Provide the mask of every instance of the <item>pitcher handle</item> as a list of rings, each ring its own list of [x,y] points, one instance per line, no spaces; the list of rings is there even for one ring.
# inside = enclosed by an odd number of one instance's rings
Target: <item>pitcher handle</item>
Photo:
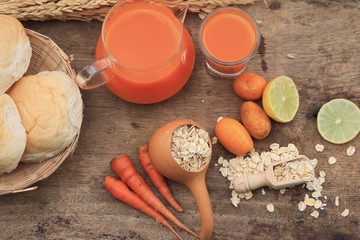
[[[111,68],[113,65],[112,61],[107,57],[103,57],[103,58],[97,60],[92,64],[82,69],[77,75],[75,79],[75,80],[79,87],[83,89],[91,89],[106,84],[106,82],[99,74],[105,70]]]

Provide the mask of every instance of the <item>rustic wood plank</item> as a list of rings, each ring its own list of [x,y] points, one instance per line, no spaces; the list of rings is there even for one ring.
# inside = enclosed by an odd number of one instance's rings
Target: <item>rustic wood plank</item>
[[[317,220],[311,217],[309,208],[303,212],[297,211],[297,204],[308,191],[300,186],[290,189],[283,195],[277,191],[266,189],[266,195],[262,196],[260,190],[254,191],[253,199],[241,201],[238,208],[234,208],[229,200],[231,193],[226,179],[222,177],[214,164],[220,155],[229,158],[234,157],[218,144],[214,146],[213,159],[206,178],[214,213],[214,230],[213,239],[360,239],[360,200],[359,196],[360,182],[359,168],[360,146],[359,136],[348,144],[340,145],[330,144],[321,138],[316,129],[316,115],[321,105],[333,98],[347,98],[360,106],[360,43],[360,14],[358,1],[268,1],[269,5],[260,0],[257,4],[242,7],[264,23],[260,26],[263,39],[262,46],[250,63],[247,70],[261,75],[268,81],[279,75],[287,75],[293,78],[298,88],[300,96],[300,108],[294,120],[286,125],[273,122],[272,132],[267,139],[254,142],[257,151],[268,150],[271,143],[277,142],[283,145],[294,143],[302,154],[319,160],[318,170],[324,170],[327,175],[323,193],[329,197],[328,205]],[[133,159],[135,166],[146,181],[150,182],[137,160],[136,148],[148,140],[156,129],[167,122],[179,118],[190,118],[202,124],[214,136],[214,124],[219,116],[239,118],[239,108],[243,101],[232,92],[232,81],[216,79],[207,73],[197,40],[197,32],[201,21],[195,14],[188,14],[185,24],[193,36],[196,52],[196,61],[194,71],[187,85],[175,96],[161,103],[149,105],[139,105],[126,102],[116,97],[104,87],[82,92],[85,105],[84,118],[79,144],[73,155],[67,159],[57,171],[45,180],[38,183],[36,191],[4,196],[0,198],[0,239],[176,239],[169,230],[149,217],[114,199],[101,185],[106,174],[112,174],[108,162],[119,153],[126,152]],[[47,21],[43,22],[24,22],[26,27],[49,36],[68,54],[74,55],[73,68],[77,71],[93,61],[96,43],[101,30],[101,23]],[[195,202],[189,190],[184,186],[172,181],[167,181],[173,193],[186,212],[177,213],[166,204],[179,219],[195,231],[200,232],[200,221]],[[350,144],[358,149],[353,157],[346,157],[346,149]],[[326,161],[331,155],[339,159],[335,165],[329,166]],[[318,142],[325,146],[324,153],[317,153],[314,147]],[[265,205],[270,202],[275,206],[275,213],[268,213]],[[346,208],[350,209],[350,214],[346,219],[339,215]],[[190,234],[175,228],[186,239],[194,239]],[[334,206],[334,197],[340,196],[340,207]],[[294,60],[285,56],[290,53],[297,54]],[[152,185],[150,184],[156,195],[165,202]]]

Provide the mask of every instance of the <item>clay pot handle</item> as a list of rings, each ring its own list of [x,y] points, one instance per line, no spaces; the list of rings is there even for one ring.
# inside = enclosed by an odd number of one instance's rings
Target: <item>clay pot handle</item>
[[[205,181],[205,177],[203,174],[201,177],[193,179],[190,183],[186,184],[192,193],[196,201],[200,215],[201,222],[201,226],[200,239],[203,240],[207,240],[211,238],[213,230],[213,216],[211,204],[210,200]]]

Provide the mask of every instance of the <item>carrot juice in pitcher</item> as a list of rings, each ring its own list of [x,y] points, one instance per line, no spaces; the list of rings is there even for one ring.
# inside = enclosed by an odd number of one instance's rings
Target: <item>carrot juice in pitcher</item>
[[[103,25],[102,34],[98,42],[96,52],[96,59],[100,59],[107,56],[112,63],[111,67],[101,73],[106,82],[107,87],[115,94],[121,98],[134,103],[155,103],[166,99],[172,96],[182,88],[190,77],[194,64],[194,60],[195,56],[193,42],[188,32],[183,25],[183,22],[186,12],[180,20],[178,19],[179,15],[175,16],[173,7],[177,8],[176,4],[169,3],[169,6],[163,5],[161,1],[151,1],[157,3],[157,5],[146,1],[133,1],[111,11],[106,18]]]

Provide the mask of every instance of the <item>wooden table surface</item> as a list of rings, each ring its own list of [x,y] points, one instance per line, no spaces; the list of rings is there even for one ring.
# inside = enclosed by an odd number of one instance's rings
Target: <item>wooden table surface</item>
[[[317,131],[316,116],[321,105],[334,98],[346,98],[360,106],[360,6],[358,1],[274,1],[268,0],[268,5],[259,0],[256,4],[242,7],[263,23],[260,27],[263,42],[245,71],[259,73],[268,81],[280,75],[289,75],[296,83],[300,97],[300,108],[294,120],[286,124],[272,122],[272,131],[266,139],[254,142],[256,151],[268,151],[270,144],[276,142],[283,146],[293,142],[301,153],[320,161],[315,171],[323,170],[327,173],[323,192],[328,198],[327,205],[317,220],[312,217],[310,207],[301,213],[296,206],[309,191],[299,186],[290,189],[283,195],[274,190],[266,189],[266,196],[261,195],[261,190],[256,190],[252,199],[242,200],[236,209],[230,202],[231,191],[228,187],[228,180],[223,177],[215,163],[221,155],[228,159],[234,157],[219,144],[214,145],[213,157],[206,178],[214,215],[214,226],[213,239],[360,239],[360,189],[360,140],[359,136],[349,143],[341,145],[334,145],[323,140]],[[196,63],[191,77],[185,87],[173,97],[160,103],[149,105],[139,105],[127,102],[116,97],[105,87],[82,92],[85,106],[83,123],[79,143],[74,153],[48,178],[35,184],[39,189],[30,192],[8,195],[0,197],[0,239],[177,239],[169,230],[146,215],[113,198],[102,186],[103,178],[109,174],[113,175],[108,162],[120,153],[127,153],[133,160],[135,166],[149,184],[149,179],[137,160],[137,147],[146,142],[157,128],[173,119],[189,118],[201,123],[214,137],[214,127],[218,116],[239,118],[239,108],[243,101],[232,91],[232,81],[217,79],[208,74],[197,40],[197,33],[201,20],[196,14],[188,14],[185,24],[192,36],[196,52]],[[48,36],[54,40],[68,55],[72,54],[74,58],[72,65],[76,72],[93,61],[96,43],[101,31],[101,22],[55,21],[40,22],[24,22],[24,26]],[[200,232],[200,220],[195,201],[187,188],[179,183],[167,181],[175,197],[185,210],[184,214],[175,212],[150,183],[151,188],[179,219],[196,232]],[[357,149],[353,157],[347,157],[346,150],[351,144]],[[184,239],[195,239],[189,233],[174,227]],[[325,145],[325,152],[317,153],[314,147],[317,143]],[[327,161],[331,155],[337,158],[336,164],[330,166]],[[273,203],[275,210],[272,214],[266,210],[267,203]],[[351,213],[345,218],[339,215],[347,207]],[[336,207],[333,202],[336,196],[340,196],[340,206]],[[288,58],[286,54],[297,54],[295,59]]]

